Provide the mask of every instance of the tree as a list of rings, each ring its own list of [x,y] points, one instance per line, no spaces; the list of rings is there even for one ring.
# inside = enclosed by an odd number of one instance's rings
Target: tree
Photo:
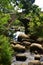
[[[0,0],[0,11],[4,13],[8,13],[13,12],[11,11],[15,8],[11,5],[11,0]]]
[[[41,13],[41,9],[36,5],[33,5],[32,9],[29,14],[26,15],[27,19],[29,17],[31,21],[29,24],[30,28],[29,26],[30,30],[30,33],[37,36],[42,36],[43,38],[43,28],[42,30],[43,26],[43,18],[42,20],[43,16],[43,13]]]
[[[25,9],[25,13],[28,13],[31,8],[31,7],[35,0],[5,0],[7,1],[3,0],[4,1],[0,0],[0,11],[5,11],[14,10],[14,7],[17,6],[20,8]],[[13,7],[11,3],[11,1],[14,5]]]
[[[21,9],[22,9],[24,13],[29,13],[30,9],[31,11],[32,4],[36,1],[34,0],[15,0],[16,4],[16,6],[17,6]]]

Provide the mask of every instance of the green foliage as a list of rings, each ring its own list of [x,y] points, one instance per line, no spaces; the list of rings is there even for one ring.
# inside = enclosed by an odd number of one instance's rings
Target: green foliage
[[[1,55],[0,59],[1,57],[1,64],[6,65],[11,65],[11,63],[12,53],[13,53],[11,48],[10,45],[9,41],[7,37],[3,35],[0,35],[0,46],[1,50],[0,53],[1,51],[0,57]]]
[[[32,7],[34,7],[30,12],[27,16],[26,14],[26,17],[30,18],[30,23],[28,24],[30,27],[30,33],[38,36],[42,36],[43,38],[43,13],[41,13],[41,11],[39,7],[35,5]]]
[[[6,25],[8,25],[8,20],[10,19],[10,15],[9,14],[5,14],[1,13],[0,16],[0,34],[4,33],[7,27]]]
[[[23,11],[23,13],[28,14],[31,9],[32,5],[35,1],[36,0],[18,0],[19,2],[18,4],[17,0],[13,0],[13,1],[17,3],[16,4],[20,9],[24,9],[26,11]]]
[[[0,11],[6,13],[12,12],[10,11],[14,9],[14,8],[11,4],[11,0],[0,0]]]
[[[13,25],[18,26],[22,25],[20,21],[16,19],[13,23]]]
[[[3,25],[8,23],[9,18],[10,20],[10,15],[8,14],[0,14],[0,23],[3,27]]]

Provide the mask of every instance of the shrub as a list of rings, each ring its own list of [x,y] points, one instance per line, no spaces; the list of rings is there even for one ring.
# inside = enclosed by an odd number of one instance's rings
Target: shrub
[[[10,48],[10,43],[8,42],[8,38],[5,37],[7,36],[1,35],[0,36],[0,45],[1,51],[0,52],[1,52],[0,56],[1,60],[1,64],[6,65],[11,65],[11,64],[12,52],[13,54],[11,47]]]

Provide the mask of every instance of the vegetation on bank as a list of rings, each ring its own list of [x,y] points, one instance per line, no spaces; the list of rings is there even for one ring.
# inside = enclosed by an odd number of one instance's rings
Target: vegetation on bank
[[[10,45],[9,38],[5,37],[7,36],[1,35],[0,36],[0,53],[1,51],[0,56],[1,64],[6,65],[11,65],[12,53],[13,53],[12,49]]]

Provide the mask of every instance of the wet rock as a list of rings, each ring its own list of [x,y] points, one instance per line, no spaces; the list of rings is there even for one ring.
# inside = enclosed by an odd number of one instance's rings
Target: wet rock
[[[36,40],[38,37],[36,35],[32,34],[30,35],[30,39]]]
[[[25,46],[19,45],[21,44],[15,44],[17,45],[12,45],[13,49],[18,52],[25,52],[26,50]]]
[[[29,39],[22,39],[22,42],[25,41],[29,42]]]
[[[42,56],[40,58],[40,62],[43,62],[43,55],[39,55]]]
[[[11,41],[10,44],[15,44],[13,45],[20,44],[21,44],[21,42]]]
[[[37,54],[36,56],[35,54],[35,60],[40,60],[40,58],[41,56]]]
[[[34,43],[36,43],[36,40],[32,39],[29,39],[29,42]]]
[[[24,63],[23,63],[20,65],[28,65]]]
[[[28,65],[41,65],[40,61],[37,60],[33,60],[29,62]]]
[[[22,39],[28,39],[29,38],[28,35],[24,34],[20,33],[22,34],[19,34],[18,39],[18,41],[22,41]]]
[[[16,56],[16,60],[19,61],[24,61],[28,58],[23,54],[17,54]]]
[[[23,40],[22,45],[25,46],[27,48],[29,48],[31,44],[30,42],[24,41]]]
[[[37,37],[37,42],[41,44],[43,43],[43,38],[39,37],[38,39]]]
[[[11,41],[10,44],[12,44],[16,45],[18,43],[15,41]]]
[[[43,48],[41,44],[36,43],[32,43],[30,46],[30,52],[35,52],[36,50],[39,54],[43,54]]]
[[[41,62],[41,65],[43,65],[43,62]]]

